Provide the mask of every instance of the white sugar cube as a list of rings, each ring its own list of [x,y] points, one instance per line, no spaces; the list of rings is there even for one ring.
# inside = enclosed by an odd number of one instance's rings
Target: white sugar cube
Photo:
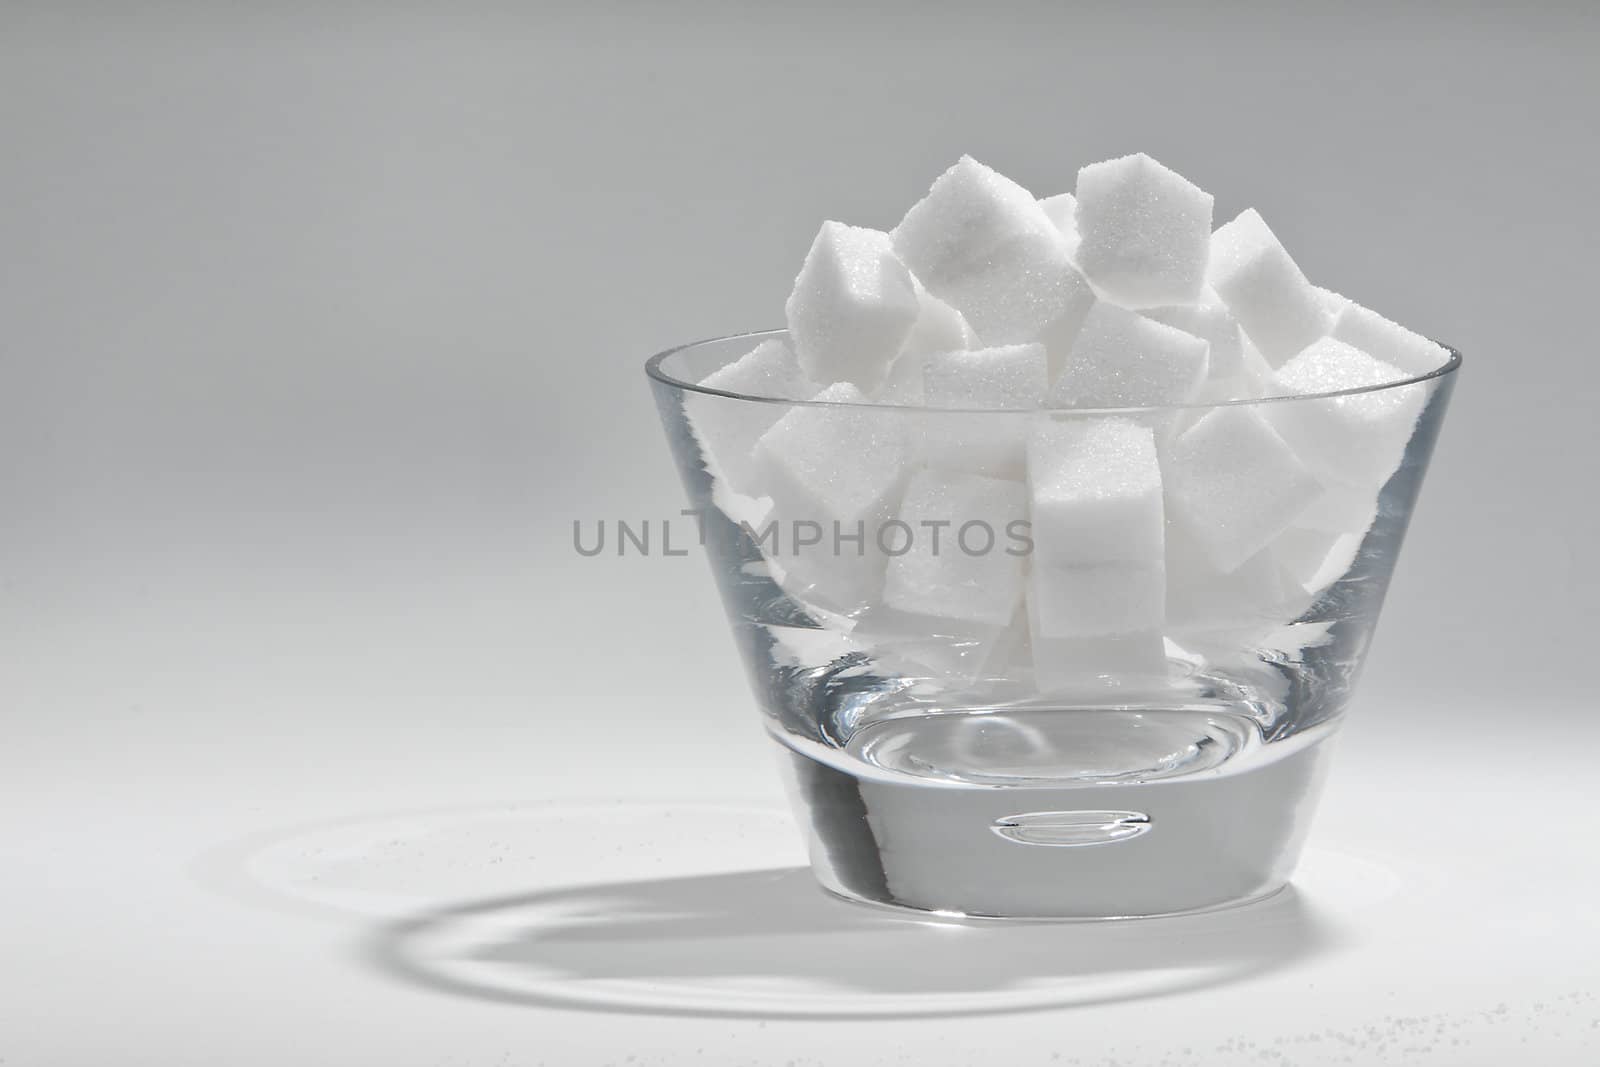
[[[824,510],[801,506],[773,504],[762,523],[752,523],[748,534],[761,554],[768,574],[790,598],[802,604],[809,615],[829,626],[842,618],[847,622],[880,604],[887,558],[877,541],[887,515],[883,512],[850,520],[827,516]]]
[[[1237,568],[1290,526],[1315,498],[1321,484],[1259,412],[1247,404],[1214,408],[1175,439],[1163,463],[1167,512],[1176,527],[1174,533],[1193,539],[1214,566],[1225,572]]]
[[[740,395],[795,400],[810,400],[822,387],[804,374],[790,345],[782,337],[774,337],[763,341],[746,354],[706,375],[698,384],[702,387]],[[770,405],[778,414],[786,410],[782,405]]]
[[[1026,591],[1011,622],[997,633],[994,638],[983,647],[978,677],[992,679],[1009,684],[1031,672],[1029,641],[1029,630],[1025,605]]]
[[[812,671],[820,664],[827,664],[851,655],[860,655],[866,652],[847,630],[763,624],[762,628],[771,639],[770,655],[774,662],[785,667]]]
[[[1329,532],[1364,534],[1371,526],[1376,517],[1380,487],[1335,485],[1326,485],[1311,504],[1295,521],[1296,527]]]
[[[918,315],[903,345],[902,354],[943,352],[978,347],[976,335],[962,314],[949,304],[930,293],[920,282],[913,278],[919,309]]]
[[[1239,380],[1250,383],[1254,391],[1244,395],[1255,397],[1269,395],[1269,390],[1273,383],[1273,369],[1261,354],[1259,350],[1247,336],[1243,336],[1241,330],[1242,344],[1241,358],[1242,374]]]
[[[1152,308],[1142,312],[1145,316],[1206,341],[1209,346],[1207,382],[1235,378],[1245,374],[1244,341],[1237,321],[1215,290],[1205,287],[1195,303]]]
[[[1329,323],[1335,322],[1339,316],[1352,302],[1349,298],[1335,291],[1320,286],[1312,285],[1313,289],[1317,295]]]
[[[1110,562],[1153,563],[1163,557],[1164,521],[1161,469],[1152,430],[1131,420],[1116,418],[1035,419],[1027,442],[1027,460],[1035,566],[1089,565]]]
[[[911,476],[896,517],[905,528],[893,531],[903,537],[890,547],[883,601],[890,608],[910,613],[1003,626],[1011,620],[1022,596],[1023,556],[1007,529],[1027,515],[1027,492],[1022,483],[924,468]]]
[[[1275,429],[1317,475],[1329,483],[1369,487],[1383,484],[1398,466],[1425,399],[1423,387],[1413,385],[1328,397],[1278,402],[1262,406]],[[1403,380],[1404,372],[1339,340],[1323,337],[1282,366],[1275,375],[1280,392],[1295,395],[1367,388]]]
[[[924,404],[923,383],[923,355],[904,350],[890,368],[883,384],[870,395],[874,403],[907,407],[919,407]]]
[[[1026,189],[969,156],[964,156],[935,180],[928,193],[909,210],[891,235],[897,253],[922,283],[938,294],[941,288],[980,269],[986,253],[1020,236],[1055,231],[1047,215]]]
[[[1079,242],[1079,236],[1075,219],[1077,201],[1072,193],[1063,193],[1040,200],[1040,205],[1063,236],[1070,252],[1075,252]]]
[[[1039,200],[1040,205],[1050,219],[1062,233],[1076,233],[1076,221],[1075,217],[1077,202],[1073,193],[1062,193]]]
[[[1037,343],[933,354],[923,360],[923,398],[928,408],[1013,411],[1037,408],[1045,397],[1047,375],[1045,350]],[[930,464],[955,470],[1009,477],[1021,477],[1028,420],[1021,416],[960,413],[927,416],[922,419],[921,456]]]
[[[1241,360],[1242,372],[1229,376],[1209,376],[1193,399],[1197,403],[1220,403],[1233,400],[1254,399],[1271,395],[1274,383],[1272,369],[1246,337],[1243,341]]]
[[[929,407],[949,409],[1030,409],[1040,405],[1046,392],[1047,372],[1045,350],[1040,344],[1020,344],[932,354],[923,361],[925,402]]]
[[[1039,634],[1048,637],[1086,637],[1121,635],[1162,630],[1164,620],[1165,580],[1163,563],[1106,563],[1084,566],[1058,566],[1035,559],[1029,578],[1029,592],[1037,611]]]
[[[1212,234],[1207,280],[1230,308],[1245,332],[1271,366],[1279,366],[1329,330],[1329,321],[1321,298],[1258,213],[1251,208]]]
[[[1213,197],[1147,155],[1136,154],[1087,166],[1078,171],[1076,219],[1079,236],[1076,261],[1095,288],[1125,307],[1147,307],[1192,302],[1200,296],[1210,252]]]
[[[1278,562],[1286,579],[1293,582],[1307,593],[1319,593],[1330,586],[1347,572],[1357,556],[1364,538],[1362,533],[1342,533],[1292,527],[1274,541],[1271,553]]]
[[[983,344],[996,345],[1040,340],[1064,348],[1070,341],[1093,299],[1093,292],[1073,264],[1064,238],[1029,191],[969,157],[964,157],[936,180],[927,195],[910,209],[891,235],[897,255],[929,290],[961,312]]]
[[[1272,368],[1267,364],[1253,344],[1241,334],[1240,370],[1236,374],[1221,376],[1208,373],[1206,379],[1191,400],[1192,407],[1179,413],[1176,421],[1179,432],[1191,425],[1210,410],[1204,406],[1239,400],[1256,399],[1271,395],[1275,387]]]
[[[849,382],[868,392],[880,385],[918,317],[919,309],[911,275],[895,256],[888,234],[830,221],[823,224],[809,251],[785,308],[790,337],[804,372],[818,382]]]
[[[764,491],[785,516],[824,523],[879,519],[888,515],[905,473],[905,448],[899,423],[870,408],[839,406],[866,402],[863,393],[850,383],[836,383],[819,392],[814,399],[822,404],[791,407],[756,443],[755,456]]]
[[[1287,600],[1282,570],[1271,549],[1260,550],[1231,571],[1222,571],[1185,538],[1175,536],[1169,540],[1166,571],[1166,611],[1170,631],[1181,636],[1199,632],[1256,630],[1281,625],[1291,620],[1281,616]]]
[[[869,521],[860,525],[823,523],[793,517],[776,507],[755,535],[772,577],[787,596],[803,605],[813,617],[829,612],[852,617],[872,608],[880,601],[884,577],[885,557],[872,543],[874,524]]]
[[[860,614],[851,635],[854,644],[873,659],[877,673],[938,685],[971,685],[993,661],[1004,640],[1013,640],[1006,627],[974,621],[903,612],[888,606],[875,606]]]
[[[883,384],[872,396],[874,402],[907,406],[922,406],[925,401],[923,389],[923,368],[926,356],[977,347],[976,337],[962,315],[947,303],[934,296],[913,277],[919,310],[918,315]]]
[[[1042,694],[1086,689],[1100,689],[1109,684],[1124,686],[1165,680],[1168,668],[1164,642],[1159,630],[1108,636],[1068,638],[1048,636],[1041,632],[1038,612],[1031,595],[1028,599],[1029,655],[1037,688]]]
[[[755,452],[759,492],[772,498],[773,539],[758,545],[773,563],[781,586],[794,600],[853,615],[875,603],[881,592],[885,559],[875,540],[880,525],[892,514],[907,468],[904,426],[885,409],[847,406],[864,402],[864,395],[850,383],[836,383],[816,395],[817,404],[793,407],[757,442]]]
[[[688,392],[684,394],[685,412],[715,476],[719,474],[740,492],[748,492],[755,482],[753,449],[758,439],[790,408],[782,404],[753,402]],[[781,339],[769,339],[738,359],[712,372],[699,383],[704,387],[743,396],[807,400],[822,388],[804,375],[790,346]]]
[[[1209,358],[1207,341],[1106,301],[1097,301],[1089,312],[1054,381],[1047,401],[1051,407],[1125,407],[1184,403],[1196,394],[1205,379]]]
[[[1376,359],[1400,369],[1407,377],[1427,374],[1442,367],[1451,358],[1448,350],[1423,336],[1407,329],[1358,304],[1347,302],[1334,321],[1332,336],[1365,352]]]

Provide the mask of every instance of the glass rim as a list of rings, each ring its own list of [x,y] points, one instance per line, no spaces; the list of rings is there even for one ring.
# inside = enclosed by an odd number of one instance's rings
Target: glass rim
[[[676,354],[701,347],[737,341],[758,342],[788,335],[788,329],[768,329],[702,339],[675,346],[651,356],[645,363],[646,376],[663,385],[693,393],[747,402],[797,406],[849,408],[901,412],[927,412],[998,415],[1036,415],[1042,413],[1070,414],[1076,416],[1107,416],[1189,411],[1227,407],[1313,400],[1379,393],[1442,378],[1454,373],[1463,363],[1461,353],[1453,347],[1435,340],[1449,355],[1449,359],[1439,367],[1425,373],[1368,386],[1321,392],[1213,401],[1192,401],[1175,404],[1136,405],[1112,407],[957,408],[885,403],[870,400],[846,401],[786,398],[733,392],[682,380],[663,370],[663,362]]]

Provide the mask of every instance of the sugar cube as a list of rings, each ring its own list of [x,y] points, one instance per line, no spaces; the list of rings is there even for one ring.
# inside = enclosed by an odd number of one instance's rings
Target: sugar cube
[[[1003,626],[1011,620],[1022,596],[1023,556],[1008,537],[1007,527],[1027,515],[1026,487],[1018,482],[924,468],[910,477],[897,516],[901,542],[890,546],[883,602],[892,609],[917,614]]]
[[[902,426],[881,409],[846,406],[864,402],[865,396],[850,383],[837,383],[816,394],[816,404],[792,407],[757,443],[755,453],[760,492],[774,502],[758,546],[775,566],[775,576],[787,594],[799,601],[850,615],[875,602],[881,592],[885,561],[874,540],[879,526],[892,513],[907,467]]]
[[[1029,593],[1037,609],[1039,634],[1048,637],[1083,637],[1121,635],[1161,630],[1164,618],[1165,584],[1164,567],[1160,560],[1148,563],[1104,563],[1085,566],[1060,566],[1035,559],[1031,569]]]
[[[1106,636],[1067,638],[1049,636],[1041,632],[1038,612],[1031,595],[1028,599],[1028,613],[1030,656],[1037,689],[1042,693],[1059,693],[1087,688],[1099,689],[1109,684],[1122,686],[1164,680],[1168,667],[1163,639],[1159,630]]]
[[[1163,557],[1164,519],[1161,472],[1153,432],[1130,419],[1098,418],[1035,419],[1027,441],[1027,460],[1035,565],[1076,566],[1114,562],[1152,563]]]
[[[1336,483],[1325,485],[1309,507],[1294,521],[1296,527],[1335,533],[1349,533],[1364,534],[1372,525],[1378,510],[1379,488],[1368,486],[1349,486]]]
[[[873,523],[864,523],[865,537],[859,542],[852,540],[863,527],[825,524],[797,518],[775,507],[766,523],[757,532],[762,535],[759,544],[772,577],[788,597],[804,606],[812,618],[828,612],[852,617],[870,609],[881,600],[886,557],[872,544]]]
[[[1142,312],[1145,316],[1206,341],[1209,346],[1207,381],[1237,378],[1245,373],[1244,341],[1237,321],[1215,290],[1205,286],[1195,303],[1152,308]]]
[[[924,355],[907,351],[901,354],[890,368],[883,385],[870,395],[874,403],[907,407],[920,407],[924,405],[923,374]]]
[[[979,409],[922,416],[918,424],[922,431],[917,437],[918,454],[929,464],[955,470],[1013,478],[1021,478],[1028,419],[1020,415],[986,414],[981,410],[1016,411],[1037,408],[1043,400],[1047,378],[1045,350],[1037,343],[931,354],[923,360],[923,393],[925,405],[932,409]]]
[[[1251,342],[1241,334],[1240,372],[1232,375],[1220,376],[1208,373],[1207,377],[1191,400],[1193,406],[1179,413],[1175,421],[1179,433],[1191,425],[1210,409],[1202,405],[1211,405],[1240,400],[1258,399],[1270,395],[1274,387],[1273,372]]]
[[[890,368],[883,384],[870,395],[874,403],[908,407],[921,407],[925,402],[923,390],[923,371],[924,355],[909,351],[902,351]]]
[[[888,606],[876,605],[861,613],[851,636],[857,645],[873,659],[878,673],[935,685],[945,684],[970,685],[989,667],[1003,640],[1008,639],[1008,628],[988,623],[903,612]]]
[[[752,402],[688,392],[683,395],[686,414],[714,475],[720,474],[739,492],[748,492],[755,482],[752,452],[756,442],[790,407],[782,404]],[[804,375],[790,346],[784,340],[775,338],[763,341],[747,354],[707,375],[700,383],[705,388],[746,396],[807,400],[822,388]]]
[[[1025,604],[1026,596],[1024,587],[1024,594],[1010,623],[996,634],[993,640],[985,643],[981,650],[981,660],[977,677],[1009,682],[1031,671],[1028,622]]]
[[[1334,322],[1332,336],[1357,348],[1377,359],[1398,368],[1408,377],[1426,374],[1442,367],[1450,358],[1450,352],[1442,346],[1353,302],[1346,302]]]
[[[822,387],[804,374],[791,346],[781,337],[770,337],[745,354],[706,375],[699,383],[701,387],[744,396],[774,398],[788,400],[810,400]],[[769,405],[776,414],[788,410],[781,405]]]
[[[1080,239],[1076,256],[1078,265],[1097,290],[1126,307],[1147,307],[1191,302],[1200,296],[1210,252],[1213,197],[1149,156],[1141,153],[1093,164],[1078,171],[1076,219]]]
[[[1422,386],[1401,386],[1346,395],[1288,400],[1262,406],[1275,429],[1313,471],[1326,482],[1367,487],[1382,485],[1399,465],[1425,398]],[[1291,396],[1379,386],[1406,378],[1404,372],[1334,338],[1322,338],[1283,365],[1275,374],[1280,391]]]
[[[872,396],[875,402],[907,406],[924,405],[923,368],[926,357],[930,354],[976,348],[976,338],[963,316],[950,305],[931,294],[913,276],[913,284],[918,300],[918,316],[891,367],[883,384]]]
[[[1343,533],[1291,527],[1274,541],[1271,553],[1278,562],[1286,578],[1308,593],[1318,593],[1330,586],[1347,572],[1357,555],[1364,538],[1360,533]]]
[[[1319,286],[1313,285],[1312,287],[1320,302],[1328,322],[1332,323],[1336,321],[1338,317],[1352,302],[1349,298],[1335,291]]]
[[[1070,193],[1063,193],[1040,200],[1040,204],[1062,235],[1070,252],[1075,254],[1079,241],[1075,215],[1077,202],[1075,196]]]
[[[1282,624],[1281,611],[1287,600],[1282,570],[1271,549],[1262,549],[1228,572],[1218,568],[1186,538],[1175,536],[1169,541],[1166,565],[1166,612],[1170,630],[1180,636],[1200,632],[1246,630]]]
[[[912,207],[890,235],[898,254],[921,282],[938,295],[940,288],[979,269],[987,252],[1017,237],[1054,230],[1047,215],[1026,189],[971,157],[964,156],[935,180],[927,194]]]
[[[1167,511],[1174,524],[1173,536],[1190,537],[1216,568],[1228,573],[1237,568],[1291,525],[1316,497],[1321,484],[1260,413],[1248,404],[1214,408],[1176,438],[1162,464]]]
[[[1020,344],[931,354],[923,362],[925,401],[928,407],[947,409],[955,408],[1023,410],[1038,407],[1046,393],[1047,373],[1045,350],[1040,344]]]
[[[902,354],[941,352],[977,347],[977,338],[964,316],[949,304],[930,293],[920,282],[913,278],[919,308],[918,315],[903,345]]]
[[[966,155],[935,181],[927,196],[912,207],[891,234],[895,251],[927,289],[963,313],[981,343],[995,345],[1035,341],[1062,347],[1069,343],[1094,297],[1091,289],[1073,264],[1064,238],[1030,192]]]
[[[1247,397],[1259,397],[1267,395],[1272,384],[1273,370],[1250,339],[1241,332],[1242,344],[1241,361],[1242,375],[1236,380],[1247,384],[1248,392],[1240,395]]]
[[[762,487],[785,515],[825,523],[837,520],[844,523],[886,517],[905,474],[905,448],[897,420],[884,418],[871,408],[834,405],[864,404],[866,397],[851,383],[835,383],[813,397],[817,404],[792,407],[759,439],[755,447],[756,464],[763,477]]]
[[[1209,346],[1205,340],[1106,301],[1097,301],[1089,312],[1054,381],[1047,402],[1052,407],[1123,407],[1180,404],[1196,395],[1207,373]]]
[[[1062,233],[1076,233],[1076,221],[1075,217],[1077,202],[1073,193],[1062,193],[1039,200],[1040,205],[1050,219]]]
[[[812,379],[823,383],[848,382],[867,392],[880,385],[919,315],[919,306],[910,273],[895,255],[889,236],[883,232],[825,221],[810,249],[786,305],[789,333],[802,369]]]
[[[1270,365],[1276,368],[1328,331],[1330,325],[1321,299],[1260,215],[1250,208],[1212,234],[1207,280],[1229,307],[1247,335]]]

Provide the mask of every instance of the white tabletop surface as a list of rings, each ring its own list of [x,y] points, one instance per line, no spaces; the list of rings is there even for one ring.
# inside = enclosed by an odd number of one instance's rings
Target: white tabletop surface
[[[586,608],[559,576],[517,572],[506,561],[421,582],[360,565],[249,585],[175,584],[183,566],[123,588],[104,575],[93,600],[123,607],[91,620],[66,586],[46,605],[26,578],[7,583],[14,601],[36,609],[12,696],[37,716],[7,756],[0,1061],[11,1065],[354,1062],[414,1065],[728,1063],[982,1063],[998,1047],[1012,1063],[1581,1064],[1600,1058],[1595,895],[1600,798],[1590,763],[1600,726],[1587,717],[1555,738],[1514,727],[1537,709],[1507,709],[1505,735],[1458,729],[1452,710],[1368,693],[1350,721],[1303,866],[1291,892],[1250,908],[1185,919],[1094,925],[928,924],[832,900],[813,887],[725,635],[705,626],[654,647],[626,650],[561,642],[570,631],[599,632],[607,599]],[[707,595],[639,607],[644,624],[716,617]],[[570,604],[556,617],[531,608],[547,592]],[[539,674],[561,658],[565,680]]]

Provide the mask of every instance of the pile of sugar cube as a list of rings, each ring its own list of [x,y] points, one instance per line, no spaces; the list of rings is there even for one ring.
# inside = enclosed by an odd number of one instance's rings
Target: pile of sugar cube
[[[1213,196],[1141,153],[1082,167],[1074,191],[1042,199],[969,156],[950,167],[890,232],[824,222],[787,300],[787,336],[765,341],[700,384],[723,393],[825,403],[789,406],[690,394],[686,409],[730,517],[776,523],[777,541],[761,543],[773,576],[788,593],[869,652],[949,675],[1025,665],[1043,691],[1093,677],[1161,674],[1172,642],[1183,648],[1235,645],[1294,622],[1349,568],[1376,513],[1380,489],[1398,467],[1426,397],[1422,384],[1322,396],[1420,377],[1446,364],[1448,350],[1335,293],[1312,285],[1259,214],[1250,209],[1213,231]],[[814,544],[788,543],[796,521],[816,524]],[[1315,399],[1225,403],[1314,394]]]

